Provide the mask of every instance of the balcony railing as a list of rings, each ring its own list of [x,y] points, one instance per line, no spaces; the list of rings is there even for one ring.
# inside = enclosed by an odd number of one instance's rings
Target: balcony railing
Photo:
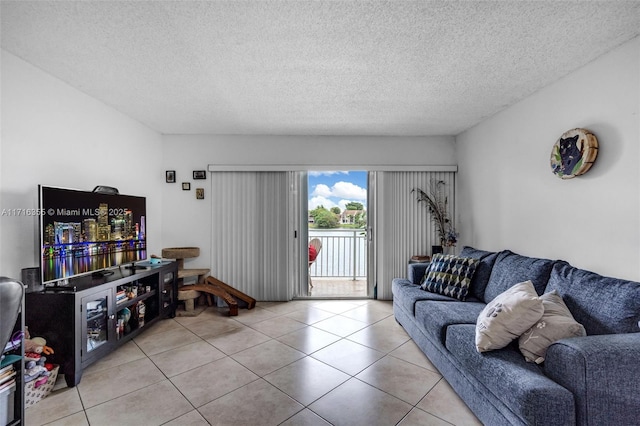
[[[315,262],[310,269],[310,275],[313,277],[348,277],[354,280],[367,276],[367,269],[366,237],[364,229],[344,229],[322,230],[314,229],[309,231],[309,239],[318,238],[322,241],[322,247]]]

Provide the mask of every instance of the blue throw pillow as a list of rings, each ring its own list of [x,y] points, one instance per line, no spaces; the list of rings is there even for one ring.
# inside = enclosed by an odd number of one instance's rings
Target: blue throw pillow
[[[432,259],[430,264],[421,283],[421,288],[427,291],[444,295],[455,298],[462,301],[466,299],[472,279],[479,261],[478,259],[459,257],[452,255],[435,254]]]

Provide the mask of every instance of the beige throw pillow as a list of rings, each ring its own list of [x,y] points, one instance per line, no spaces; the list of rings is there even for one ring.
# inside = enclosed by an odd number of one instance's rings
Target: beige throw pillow
[[[497,296],[483,309],[478,318],[476,326],[476,336],[475,341],[478,352],[484,352],[505,347],[512,341],[529,329],[542,317],[544,310],[542,302],[538,296],[531,280],[515,285]]]
[[[586,332],[583,326],[575,320],[571,313],[559,294],[555,290],[551,292],[543,294],[540,298],[542,300],[544,311],[542,318],[537,322],[519,338],[519,346],[520,350],[525,357],[526,361],[540,364],[544,361],[547,349],[552,343],[563,338],[572,337],[585,336]]]

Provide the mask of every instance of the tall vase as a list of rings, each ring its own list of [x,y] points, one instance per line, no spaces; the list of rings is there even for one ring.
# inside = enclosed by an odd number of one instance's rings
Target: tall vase
[[[432,256],[439,253],[443,253],[443,246],[441,245],[433,245],[432,248]]]

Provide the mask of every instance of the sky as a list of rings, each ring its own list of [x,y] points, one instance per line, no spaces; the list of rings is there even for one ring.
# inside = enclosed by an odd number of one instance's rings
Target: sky
[[[342,212],[345,210],[345,205],[350,202],[359,202],[363,204],[366,210],[367,202],[367,171],[322,171],[320,172],[308,171],[308,188],[309,192],[308,209],[310,211],[321,205],[328,209],[338,206]]]

